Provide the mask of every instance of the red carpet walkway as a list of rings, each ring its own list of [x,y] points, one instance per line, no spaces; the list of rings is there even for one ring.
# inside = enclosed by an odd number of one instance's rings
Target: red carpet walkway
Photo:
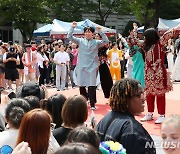
[[[180,83],[176,84],[174,84],[174,89],[172,92],[168,93],[167,92],[166,112],[166,116],[168,116],[172,114],[180,114]],[[97,109],[95,112],[95,116],[97,121],[99,121],[110,109],[108,105],[106,104],[107,102],[108,101],[104,98],[103,93],[101,90],[97,90],[97,103],[96,105]],[[151,135],[156,135],[160,136],[160,129],[161,125],[155,124],[154,123],[158,116],[156,107],[155,109],[154,116],[154,120],[152,121],[142,123],[143,125],[148,131]],[[67,97],[72,95],[79,94],[78,88],[74,89],[70,89],[65,91],[59,92],[61,93],[67,96]],[[145,112],[140,116],[139,116],[135,118],[139,121],[146,113],[147,111],[147,108],[145,108]],[[49,95],[56,93],[56,90],[54,89],[50,90],[49,91]],[[89,114],[88,123],[90,120],[91,111],[89,109]]]

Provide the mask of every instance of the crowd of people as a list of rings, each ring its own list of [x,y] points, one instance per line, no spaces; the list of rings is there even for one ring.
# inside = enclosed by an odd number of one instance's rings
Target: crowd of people
[[[156,153],[155,143],[145,128],[134,118],[144,112],[145,102],[147,102],[148,108],[148,113],[140,120],[143,121],[153,120],[154,104],[156,100],[159,117],[155,122],[157,125],[162,123],[162,138],[165,152],[170,154],[172,147],[174,153],[178,154],[180,151],[180,118],[178,114],[165,119],[166,92],[172,91],[172,83],[171,76],[175,81],[179,81],[180,69],[179,60],[180,42],[178,38],[173,48],[171,39],[175,34],[179,27],[172,28],[160,37],[155,29],[151,28],[144,31],[144,41],[140,40],[137,36],[137,24],[133,23],[133,29],[125,40],[119,33],[117,42],[110,42],[105,34],[101,31],[101,27],[96,27],[97,34],[94,27],[84,27],[84,38],[78,38],[73,35],[74,28],[78,25],[74,21],[67,37],[70,41],[68,45],[65,45],[62,40],[56,40],[51,43],[42,41],[38,46],[33,40],[30,44],[25,44],[24,49],[17,43],[2,43],[1,48],[0,81],[1,91],[7,88],[13,91],[12,82],[15,81],[16,85],[16,90],[13,96],[16,98],[10,99],[6,107],[4,117],[0,114],[0,152],[7,151],[10,153],[22,153],[33,154],[46,153],[51,154],[86,153],[93,154],[104,153],[135,154],[134,153],[152,154]],[[92,128],[85,123],[88,117],[88,109],[87,102],[89,102],[91,111],[96,110],[96,91],[100,83],[105,97],[109,100],[108,104],[112,110]],[[47,97],[47,92],[46,87],[50,87],[55,88],[59,91],[68,89],[70,79],[72,88],[79,87],[80,95],[75,95],[68,98],[60,93]],[[165,59],[167,53],[168,71],[165,66]],[[127,77],[124,75],[127,68]],[[152,146],[148,148],[147,144]]]
[[[0,125],[1,129],[0,136],[0,152],[3,154],[6,152],[16,154],[37,154],[41,153],[54,154],[68,154],[72,153],[77,154],[81,153],[84,154],[97,154],[104,153],[111,154],[115,153],[122,154],[139,154],[143,153],[151,154],[156,153],[156,149],[155,144],[149,133],[145,129],[135,118],[135,116],[139,115],[144,111],[145,105],[145,99],[144,90],[139,81],[130,78],[126,78],[118,81],[114,84],[111,90],[109,103],[111,111],[104,116],[93,129],[87,122],[88,110],[87,99],[81,95],[75,95],[68,98],[61,94],[55,94],[45,100],[46,93],[47,91],[34,82],[30,82],[23,85],[22,89],[18,91],[17,98],[9,100],[5,109],[5,115],[1,117]],[[161,146],[167,154],[172,154],[171,151],[173,151],[173,154],[178,154],[180,150],[179,144],[180,140],[180,115],[173,115],[168,117],[163,121],[161,133],[162,135],[162,141]]]
[[[1,90],[9,89],[12,90],[12,81],[16,81],[16,89],[21,85],[29,81],[37,81],[41,85],[56,87],[58,91],[60,90],[64,90],[68,88],[69,78],[70,77],[72,84],[72,88],[74,88],[75,84],[73,80],[73,71],[76,65],[77,61],[77,46],[75,43],[71,43],[67,46],[63,44],[62,40],[56,40],[52,42],[45,43],[43,39],[40,44],[36,44],[33,40],[30,44],[24,44],[24,47],[23,47],[16,43],[13,44],[11,40],[7,43],[2,43],[0,49],[1,47],[1,58],[0,71],[1,75],[0,76],[0,84]]]

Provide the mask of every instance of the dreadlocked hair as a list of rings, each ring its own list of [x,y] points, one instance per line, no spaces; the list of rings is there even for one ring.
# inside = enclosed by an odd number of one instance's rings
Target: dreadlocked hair
[[[124,78],[126,79],[122,79],[116,82],[113,86],[110,93],[110,102],[109,104],[111,108],[113,111],[117,111],[121,113],[124,112],[128,111],[128,103],[130,99],[134,96],[138,94],[138,85],[140,85],[140,82],[134,79],[128,78]]]

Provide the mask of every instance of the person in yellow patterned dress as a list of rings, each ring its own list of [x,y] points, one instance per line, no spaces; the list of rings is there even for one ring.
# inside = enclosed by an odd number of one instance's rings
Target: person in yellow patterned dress
[[[109,50],[108,55],[107,55],[110,62],[110,72],[113,80],[114,78],[115,75],[115,80],[117,81],[121,79],[121,68],[120,61],[122,60],[123,52],[118,49],[117,47],[117,43],[115,42],[112,43],[112,48],[113,49]]]

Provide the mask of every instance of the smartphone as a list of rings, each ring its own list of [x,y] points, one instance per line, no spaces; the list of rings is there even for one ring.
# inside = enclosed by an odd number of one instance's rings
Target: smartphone
[[[14,92],[10,92],[8,95],[8,97],[9,99],[16,98],[16,94]]]

